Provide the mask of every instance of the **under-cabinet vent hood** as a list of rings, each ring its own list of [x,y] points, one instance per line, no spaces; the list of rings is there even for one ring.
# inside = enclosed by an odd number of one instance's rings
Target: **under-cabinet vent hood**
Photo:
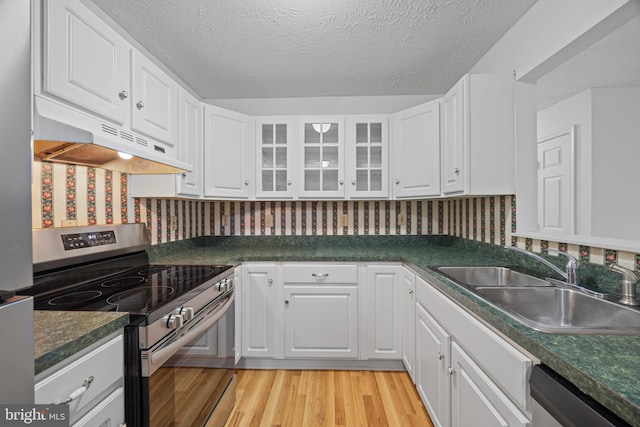
[[[35,96],[34,141],[34,157],[41,160],[97,167],[133,174],[173,174],[191,171],[192,165],[167,157],[163,148],[155,141],[120,128],[114,125],[69,108],[57,102]],[[133,155],[131,159],[120,158],[119,152]]]

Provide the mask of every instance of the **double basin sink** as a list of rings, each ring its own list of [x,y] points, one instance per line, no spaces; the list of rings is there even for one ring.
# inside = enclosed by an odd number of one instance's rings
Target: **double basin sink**
[[[640,335],[640,310],[624,306],[590,294],[582,290],[545,280],[504,267],[464,266],[443,266],[432,268],[437,272],[452,280],[478,297],[507,315],[533,329],[549,333],[586,334]]]

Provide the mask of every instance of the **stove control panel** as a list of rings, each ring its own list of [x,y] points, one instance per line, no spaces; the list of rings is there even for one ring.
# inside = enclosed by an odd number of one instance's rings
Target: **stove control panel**
[[[91,247],[115,244],[117,243],[115,233],[114,231],[100,231],[96,232],[68,234],[63,234],[61,237],[65,251]]]

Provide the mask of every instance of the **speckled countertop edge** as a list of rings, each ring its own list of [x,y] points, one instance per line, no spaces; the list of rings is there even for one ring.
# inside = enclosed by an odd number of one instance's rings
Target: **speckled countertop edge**
[[[443,236],[367,236],[336,238],[341,236],[290,237],[282,239],[254,236],[250,237],[202,238],[188,244],[177,245],[167,244],[153,246],[152,262],[158,264],[236,264],[253,261],[281,262],[288,261],[380,262],[403,262],[410,266],[434,286],[509,338],[632,425],[640,425],[640,353],[640,337],[620,336],[547,334],[533,330],[508,317],[452,282],[428,268],[437,265],[512,265],[521,256],[509,254],[498,246],[461,239],[447,239]],[[522,264],[528,268],[532,267],[526,259]],[[443,237],[439,240],[427,237]]]
[[[50,311],[36,311],[34,313],[34,342],[35,376],[40,373],[125,326],[129,323],[129,317],[127,313],[122,313]]]

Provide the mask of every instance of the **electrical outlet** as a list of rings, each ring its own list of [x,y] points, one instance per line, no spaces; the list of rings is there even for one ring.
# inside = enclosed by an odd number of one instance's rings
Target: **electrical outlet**
[[[62,220],[61,223],[61,227],[73,227],[77,226],[77,220]]]
[[[172,230],[176,230],[177,228],[177,217],[175,216],[171,216],[170,219],[171,220],[170,225],[170,229]]]
[[[229,226],[230,224],[230,220],[229,215],[223,215],[222,222],[222,226],[225,227]]]
[[[403,213],[399,213],[397,219],[397,224],[400,225],[406,225],[406,215]]]
[[[265,217],[264,224],[265,222],[265,227],[273,227],[274,225],[274,218],[272,214],[266,214]]]
[[[347,227],[348,225],[348,214],[340,214],[338,218],[339,218],[338,225],[340,227]]]

